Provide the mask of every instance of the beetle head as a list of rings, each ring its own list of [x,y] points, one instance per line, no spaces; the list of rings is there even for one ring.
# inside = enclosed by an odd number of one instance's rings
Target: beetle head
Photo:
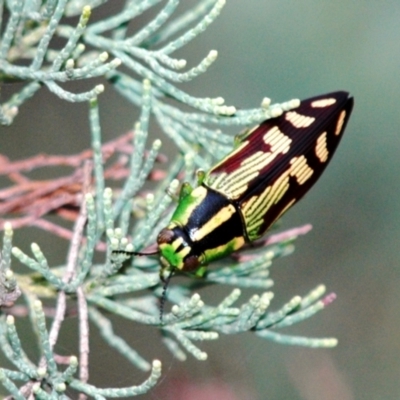
[[[165,270],[177,269],[186,272],[192,272],[199,268],[201,262],[198,255],[193,251],[193,243],[182,228],[176,226],[171,228],[169,227],[162,229],[157,238],[157,242],[160,250],[160,259]]]

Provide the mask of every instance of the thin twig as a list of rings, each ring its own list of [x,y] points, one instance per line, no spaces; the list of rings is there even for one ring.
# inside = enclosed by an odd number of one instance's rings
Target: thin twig
[[[79,317],[79,375],[82,382],[87,383],[89,378],[89,333],[88,310],[85,295],[82,287],[77,288],[77,297]],[[80,225],[76,224],[76,228],[75,230],[77,239],[76,242],[72,241],[68,261],[67,270],[71,271],[72,276],[76,274],[76,270],[78,258],[79,248],[82,241],[84,227],[87,217],[87,212],[86,203],[82,200],[81,215],[78,220],[82,220]],[[85,169],[83,187],[83,199],[90,189],[90,184],[91,168],[89,168],[89,163],[85,163]],[[79,396],[79,400],[86,400],[87,396],[82,393]]]
[[[62,279],[66,284],[73,278],[76,271],[79,248],[82,240],[84,227],[86,220],[86,207],[84,202],[82,200],[81,212],[75,224],[74,235],[72,240],[68,257],[68,261],[66,270]],[[64,291],[60,291],[58,295],[55,311],[55,315],[49,334],[49,338],[50,346],[53,348],[57,341],[60,329],[65,316],[66,306],[66,295]],[[84,190],[88,190],[90,179],[90,174],[91,170],[88,163],[85,164],[83,176],[84,176],[83,185]],[[29,382],[20,389],[29,394],[29,399],[32,395],[33,382]],[[39,367],[46,367],[46,361],[43,356],[39,363]],[[80,315],[85,315],[85,311],[79,310]],[[87,356],[85,359],[85,365],[87,365]],[[88,319],[86,309],[86,322]],[[80,325],[81,323],[82,316],[80,317]],[[86,304],[82,308],[86,308]],[[88,334],[87,330],[84,334]]]
[[[24,160],[12,162],[5,156],[0,154],[0,175],[6,175],[14,185],[0,190],[0,213],[3,217],[0,221],[0,231],[4,226],[5,222],[11,222],[14,229],[34,225],[64,239],[70,240],[73,232],[54,222],[49,222],[43,218],[53,212],[66,221],[76,221],[79,214],[79,206],[82,201],[82,166],[84,162],[92,157],[92,150],[86,150],[78,154],[67,156],[54,156],[43,154]],[[131,143],[132,133],[130,132],[102,146],[102,158],[109,161],[112,156],[117,156],[105,168],[104,175],[106,179],[118,181],[126,178],[129,174],[129,155],[133,150]],[[65,166],[75,168],[70,175],[49,180],[33,180],[22,174],[38,168],[53,166]],[[154,168],[148,177],[149,180],[158,181],[165,178],[166,171]],[[159,154],[156,159],[160,162],[166,162],[166,157]],[[8,218],[8,214],[17,214],[17,218]],[[99,248],[104,248],[104,243],[100,243]]]
[[[82,383],[87,383],[89,378],[89,332],[88,311],[87,304],[84,292],[82,287],[77,288],[77,298],[79,314],[79,378]],[[86,394],[81,393],[79,396],[79,400],[86,400],[87,398]]]

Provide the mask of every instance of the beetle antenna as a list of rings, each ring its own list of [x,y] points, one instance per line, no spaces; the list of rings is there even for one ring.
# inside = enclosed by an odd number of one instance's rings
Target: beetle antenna
[[[159,251],[158,250],[150,252],[139,252],[120,250],[114,250],[113,249],[112,254],[123,254],[131,256],[141,256],[154,255],[159,253]]]
[[[174,273],[175,272],[172,268],[166,279],[162,277],[161,280],[164,282],[162,294],[160,301],[160,324],[163,325],[163,316],[167,290],[170,280]]]

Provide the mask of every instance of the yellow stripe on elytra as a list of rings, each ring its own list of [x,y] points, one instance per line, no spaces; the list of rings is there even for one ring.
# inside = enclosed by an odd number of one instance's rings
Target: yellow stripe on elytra
[[[274,183],[266,188],[261,194],[254,196],[247,201],[242,207],[244,213],[246,217],[246,221],[250,220],[248,221],[257,220],[261,214],[261,216],[265,215],[268,210],[271,206],[273,204],[280,200],[280,199],[289,187],[289,179],[290,169],[284,172]]]
[[[217,164],[213,167],[206,178],[206,182],[208,179],[208,185],[215,190],[224,194],[223,186],[225,185],[225,181],[228,176],[228,174],[224,172],[220,173],[213,173],[214,170],[218,169],[221,165],[225,163],[234,156],[241,151],[248,145],[249,141],[244,141],[226,157],[224,158]]]
[[[268,201],[267,208],[269,209],[273,204],[277,204],[282,198],[290,186],[289,183],[289,178],[287,173],[286,173],[276,180],[274,184],[272,185],[271,189],[269,203]]]
[[[245,217],[247,223],[250,224],[254,223],[257,219],[257,217],[260,213],[264,215],[267,211],[267,205],[269,197],[268,196],[272,186],[268,186],[259,196],[255,195],[250,198],[247,202],[242,205],[242,211]]]
[[[346,115],[346,111],[343,110],[340,114],[336,125],[335,134],[337,137],[342,131],[342,129]]]
[[[265,143],[270,145],[271,147],[271,152],[274,153],[278,152],[278,148],[279,149],[282,147],[281,153],[285,153],[289,150],[292,140],[282,132],[281,132],[277,126],[274,126],[268,131],[264,134],[263,139]]]
[[[223,183],[219,187],[220,190],[229,197],[233,196],[234,199],[246,190],[249,182],[258,176],[260,170],[270,163],[273,158],[270,153],[266,153],[261,151],[259,151],[254,154],[243,161],[238,169],[226,177]]]
[[[336,99],[334,98],[326,98],[324,99],[316,100],[311,103],[311,107],[314,108],[324,108],[332,105],[336,103]]]
[[[245,218],[247,225],[248,231],[252,230],[262,224],[265,215],[268,211],[272,205],[278,203],[289,188],[289,178],[290,170],[287,170],[271,185],[266,188],[259,196],[252,196],[257,197],[257,201],[250,207],[248,207],[249,202],[246,202],[242,207]]]
[[[317,139],[315,150],[316,155],[320,161],[320,162],[325,163],[328,159],[329,153],[327,147],[327,132],[323,132]]]
[[[313,169],[309,167],[307,163],[307,159],[303,156],[299,156],[301,157],[294,157],[290,162],[291,166],[290,171],[290,175],[295,177],[300,185],[304,184],[311,176],[313,173]]]
[[[263,139],[265,143],[270,145],[271,146],[279,142],[279,139],[282,133],[277,126],[274,126],[266,132],[263,136]]]
[[[315,117],[309,117],[298,113],[294,111],[290,111],[285,114],[285,119],[289,122],[296,128],[304,128],[308,127],[315,121]]]
[[[269,164],[280,154],[284,154],[289,151],[292,140],[282,132],[275,125],[265,133],[263,137],[264,142],[271,147],[269,152],[258,151],[252,155],[244,159],[236,170],[228,174],[224,172],[218,175],[215,179],[210,182],[210,187],[222,193],[231,199],[238,199],[247,189],[249,183],[259,175],[261,170]],[[222,161],[225,163],[232,157],[237,154],[238,150],[241,150],[243,146],[239,146],[241,147],[235,151],[227,158]],[[218,167],[217,165],[214,169]]]
[[[215,190],[218,190],[227,175],[226,173],[219,173],[221,174],[213,175],[211,179],[207,182],[209,186]]]
[[[286,171],[274,184],[269,187],[262,193],[263,201],[259,208],[255,210],[252,215],[248,215],[250,219],[247,224],[247,231],[250,238],[251,239],[258,237],[262,232],[258,233],[258,228],[262,225],[264,221],[264,217],[270,208],[273,204],[277,204],[283,197],[289,188],[289,171]],[[292,204],[293,203],[287,204],[282,212],[278,215],[282,215]],[[279,218],[277,217],[275,220]]]
[[[288,190],[290,186],[289,180],[290,176],[295,177],[299,185],[303,184],[313,175],[313,169],[308,166],[306,158],[303,156],[295,157],[290,161],[290,167],[279,176],[272,185],[267,186],[262,193],[253,196],[242,205],[242,212],[246,222],[247,232],[251,239],[253,236],[257,236],[257,229],[263,224],[265,215],[272,206],[280,201]],[[294,199],[286,205],[279,215],[281,215],[296,201]]]
[[[209,234],[225,222],[229,220],[236,211],[235,207],[231,204],[227,205],[229,206],[224,207],[208,221],[202,226],[190,234],[192,241],[199,241]]]

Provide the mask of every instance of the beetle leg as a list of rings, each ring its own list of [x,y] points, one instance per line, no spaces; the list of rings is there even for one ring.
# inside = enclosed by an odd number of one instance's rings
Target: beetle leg
[[[180,201],[191,194],[193,190],[192,186],[187,182],[184,182],[181,187],[179,195],[179,201]]]
[[[234,141],[234,149],[238,147],[249,135],[254,129],[255,128],[247,128],[245,129],[236,135],[235,134]]]
[[[197,269],[195,273],[195,277],[199,278],[203,278],[206,275],[207,271],[207,267],[209,266],[205,265],[202,265],[201,267]]]
[[[206,174],[204,170],[200,169],[199,168],[196,172],[197,178],[197,182],[199,186],[202,184],[205,178]]]

